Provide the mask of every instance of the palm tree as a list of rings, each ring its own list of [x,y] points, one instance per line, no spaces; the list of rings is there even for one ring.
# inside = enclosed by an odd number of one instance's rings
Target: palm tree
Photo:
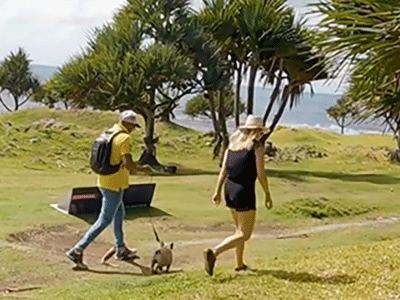
[[[32,94],[39,88],[40,84],[38,78],[34,76],[30,68],[31,61],[25,51],[20,47],[16,53],[11,52],[0,64],[0,93],[3,91],[7,91],[12,97],[14,102],[14,109],[9,107],[0,95],[0,101],[7,111],[17,111],[23,104],[27,102]]]
[[[239,11],[240,1],[208,0],[203,0],[203,9],[195,16],[203,27],[210,33],[220,49],[220,56],[227,60],[229,60],[234,71],[233,73],[236,77],[236,83],[234,109],[234,116],[236,127],[238,127],[240,123],[240,90],[242,82],[242,76],[245,64],[246,49],[243,37],[240,35],[236,17]]]
[[[285,55],[293,45],[292,40],[292,26],[294,18],[293,10],[287,6],[286,0],[245,0],[241,6],[237,18],[238,25],[240,34],[244,39],[247,51],[246,56],[246,61],[248,65],[249,73],[248,81],[247,114],[253,114],[255,83],[257,74],[263,64],[267,61],[277,61],[276,57]]]
[[[268,136],[272,133],[279,121],[290,99],[290,109],[298,103],[301,95],[305,89],[305,85],[310,85],[312,90],[312,81],[327,79],[328,75],[326,68],[324,55],[319,51],[312,47],[313,37],[317,32],[304,29],[302,23],[296,24],[293,36],[294,46],[287,51],[283,56],[278,58],[280,65],[273,65],[274,61],[268,61],[264,66],[265,72],[269,75],[279,73],[276,78],[272,77],[276,84],[268,105],[265,111],[263,118],[264,123],[266,122],[274,104],[279,95],[280,86],[284,80],[286,83],[280,98],[280,102],[278,110],[269,127],[270,131]]]
[[[140,164],[146,164],[157,165],[158,163],[155,159],[155,142],[158,141],[154,139],[154,125],[155,113],[158,107],[156,103],[156,93],[166,85],[169,84],[179,87],[187,80],[189,80],[195,76],[195,72],[191,60],[187,57],[181,54],[173,45],[167,44],[155,44],[137,54],[138,67],[144,82],[145,95],[142,99],[139,111],[145,119],[146,125],[146,132],[144,140],[146,147],[139,161]]]
[[[357,107],[360,114],[358,118],[363,120],[367,116],[382,118],[389,123],[398,142],[398,150],[400,150],[400,127],[398,126],[400,85],[400,63],[398,58],[400,54],[399,26],[400,2],[395,0],[374,1],[370,0],[357,1],[353,0],[319,0],[314,6],[317,13],[322,14],[323,18],[319,24],[324,33],[320,43],[323,50],[330,56],[332,66],[337,75],[346,68],[350,75],[350,86],[346,96]]]
[[[173,29],[169,28],[166,22],[157,22],[166,16],[166,11],[158,15],[152,10],[157,8],[152,0],[141,1],[131,1],[113,18],[114,22],[94,31],[93,36],[84,52],[63,66],[55,76],[47,83],[45,88],[49,92],[56,92],[62,99],[67,99],[79,107],[86,106],[103,109],[132,109],[144,117],[145,123],[145,148],[139,160],[141,164],[148,163],[155,166],[160,165],[156,159],[155,146],[157,140],[154,136],[154,121],[158,114],[175,106],[177,100],[187,93],[217,86],[220,72],[216,69],[218,60],[211,58],[210,51],[206,52],[206,44],[201,52],[202,56],[186,49],[197,49],[193,44],[201,42],[201,35],[196,32],[185,33],[194,28],[191,24],[177,24],[173,21]],[[184,11],[170,8],[179,14],[175,17],[170,15],[171,20],[187,20],[178,13]],[[146,12],[151,13],[146,20],[138,12]],[[156,99],[163,97],[161,103]],[[142,9],[137,9],[136,4]],[[144,4],[149,5],[144,8]]]
[[[344,131],[345,127],[349,126],[353,121],[352,116],[352,112],[351,103],[350,103],[345,99],[347,98],[340,98],[334,106],[330,107],[327,109],[327,113],[329,117],[333,118],[341,130],[341,134],[344,134]]]

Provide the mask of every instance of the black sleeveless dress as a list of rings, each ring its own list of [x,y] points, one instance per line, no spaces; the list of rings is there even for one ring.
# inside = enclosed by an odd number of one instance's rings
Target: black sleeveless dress
[[[257,177],[256,160],[254,149],[249,150],[243,149],[244,150],[234,151],[228,150],[227,159],[227,179],[225,183],[225,200],[228,207],[236,210],[237,211],[241,211],[256,210],[255,183]]]

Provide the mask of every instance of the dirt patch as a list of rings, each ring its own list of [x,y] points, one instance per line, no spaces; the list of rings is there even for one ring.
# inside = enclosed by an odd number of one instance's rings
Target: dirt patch
[[[39,225],[34,228],[24,231],[10,234],[6,241],[13,247],[23,248],[26,252],[31,250],[40,257],[46,257],[48,261],[53,259],[59,261],[61,256],[63,257],[65,251],[78,241],[81,236],[85,233],[88,228],[80,229],[70,224],[64,224],[60,225]],[[111,244],[99,241],[94,241],[90,252],[94,251],[96,253],[105,253],[110,248]]]
[[[64,257],[64,252],[80,238],[88,228],[81,228],[68,224],[61,225],[41,225],[26,231],[11,234],[5,243],[1,243],[0,247],[10,247],[29,254],[36,259],[47,264],[52,263],[62,266],[60,273],[69,272],[67,268],[72,268],[72,264]],[[171,273],[202,268],[204,263],[203,252],[204,248],[216,244],[235,230],[232,225],[220,223],[209,226],[196,226],[181,224],[170,224],[166,223],[157,224],[163,230],[170,230],[177,229],[196,233],[191,240],[174,241],[175,245],[173,250],[174,256]],[[295,231],[277,226],[257,225],[253,237],[255,239],[273,238],[277,239],[286,238],[306,238],[311,234],[318,232],[363,226],[386,226],[400,221],[399,217],[386,218],[345,224],[329,224]],[[143,276],[141,269],[126,263],[112,261],[114,266],[105,266],[100,263],[101,258],[112,245],[108,242],[103,242],[97,238],[88,248],[84,255],[84,259],[90,268],[89,272],[80,273],[73,276],[88,276],[92,274],[124,274],[138,276]],[[59,281],[58,275],[56,273],[54,278],[44,280],[24,278],[8,278],[7,281],[0,282],[0,294],[29,293],[31,287],[37,288],[44,288]],[[139,257],[138,264],[148,267],[155,249],[155,241],[139,245]],[[234,251],[230,251],[218,258],[218,264],[235,267]]]
[[[10,234],[6,241],[6,246],[14,248],[20,251],[28,252],[39,260],[57,263],[68,261],[64,255],[65,251],[77,242],[80,239],[89,227],[79,228],[70,224],[64,224],[60,225],[39,225],[31,229],[24,231]],[[216,223],[211,225],[199,226],[184,224],[173,224],[165,222],[157,222],[157,230],[160,232],[188,232],[193,233],[193,238],[189,240],[175,241],[173,269],[188,269],[199,268],[203,263],[203,251],[205,247],[216,244],[223,238],[234,232],[234,225],[227,223]],[[103,269],[110,269],[100,264],[101,257],[105,254],[112,245],[112,242],[105,242],[100,239],[96,239],[88,248],[84,254],[84,259],[91,267]],[[139,245],[140,262],[145,265],[150,265],[153,253],[157,246],[156,241],[150,241]],[[258,225],[255,230],[255,234],[262,235],[267,233],[271,236],[277,236],[281,233],[283,228],[275,226]],[[132,268],[132,266],[122,263],[120,269]],[[232,258],[231,255],[224,255],[223,260]]]

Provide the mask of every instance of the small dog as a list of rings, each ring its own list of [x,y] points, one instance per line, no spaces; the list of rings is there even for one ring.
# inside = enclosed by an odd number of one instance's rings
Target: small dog
[[[156,239],[160,244],[160,248],[155,251],[151,263],[151,274],[159,274],[163,272],[168,273],[170,267],[172,263],[173,257],[172,250],[174,245],[172,242],[168,245],[159,239],[158,235],[154,227],[153,223],[151,223],[153,231],[155,235]],[[101,263],[104,265],[108,265],[114,267],[118,267],[108,262],[107,261],[115,254],[116,250],[114,246],[112,246],[101,259]],[[138,256],[127,262],[128,262],[139,267],[147,273],[149,268],[143,266],[133,261],[140,257]],[[163,269],[165,266],[165,270]]]
[[[151,265],[152,274],[159,274],[163,272],[163,268],[166,267],[165,272],[167,274],[172,263],[173,254],[172,256],[173,242],[169,245],[164,244],[164,242],[157,240],[160,244],[160,248],[156,250],[153,256],[153,257]]]
[[[163,272],[163,268],[166,267],[165,272],[167,274],[172,263],[173,255],[172,256],[173,243],[167,245],[162,241],[160,239],[152,222],[151,221],[152,228],[157,241],[158,242],[160,243],[160,248],[156,250],[154,254],[152,259],[151,268],[152,274],[159,274]]]

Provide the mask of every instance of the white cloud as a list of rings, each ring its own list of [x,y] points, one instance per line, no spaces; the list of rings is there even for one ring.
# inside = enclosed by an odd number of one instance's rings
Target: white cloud
[[[15,52],[19,47],[23,47],[35,64],[59,66],[66,62],[71,56],[78,53],[86,46],[89,35],[93,29],[111,21],[113,15],[127,0],[0,0],[0,61],[11,51]],[[305,4],[312,0],[288,0],[288,4],[294,7],[298,14],[304,14],[308,9]],[[321,87],[322,91],[334,92],[338,84],[332,84],[327,87]],[[191,0],[194,8],[199,8],[203,0]],[[315,85],[317,92],[323,84],[319,83]]]
[[[1,43],[0,54],[0,59],[8,55],[11,51],[15,51],[20,47],[24,48],[34,63],[39,64],[58,66],[65,62],[70,56],[80,51],[80,49],[86,45],[87,38],[92,29],[100,26],[111,20],[113,15],[125,2],[125,0],[1,0],[0,5],[1,16],[0,19],[0,39]]]
[[[0,9],[1,13],[0,22],[0,39],[1,43],[0,54],[0,60],[12,51],[16,51],[19,47],[23,47],[30,56],[34,63],[58,66],[65,62],[70,56],[80,51],[86,44],[88,36],[91,30],[102,25],[111,20],[114,13],[126,3],[126,0],[0,0]],[[303,12],[305,8],[303,0],[289,0],[289,4],[294,6],[296,10]],[[198,8],[202,5],[202,0],[192,0],[193,7]]]

